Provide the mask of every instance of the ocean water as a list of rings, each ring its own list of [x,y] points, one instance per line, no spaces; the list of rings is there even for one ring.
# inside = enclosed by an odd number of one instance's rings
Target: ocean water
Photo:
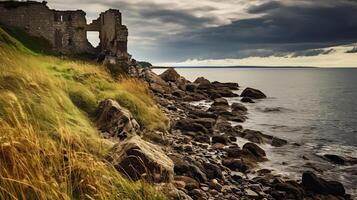
[[[253,87],[261,90],[269,97],[254,104],[244,104],[249,108],[248,120],[242,124],[244,128],[259,130],[264,133],[288,140],[290,144],[278,148],[267,145],[261,145],[267,152],[269,161],[262,163],[261,167],[273,169],[277,173],[296,179],[301,179],[301,172],[307,170],[313,171],[328,179],[342,182],[350,194],[357,198],[357,165],[349,166],[334,165],[320,157],[326,153],[346,156],[357,157],[357,69],[323,69],[319,68],[287,69],[264,69],[260,68],[248,69],[196,69],[182,69],[176,69],[181,75],[191,81],[202,76],[212,81],[229,82],[238,82],[241,88],[238,94],[246,87]],[[154,69],[157,74],[163,73],[164,69]],[[230,102],[239,101],[240,98],[230,98]]]

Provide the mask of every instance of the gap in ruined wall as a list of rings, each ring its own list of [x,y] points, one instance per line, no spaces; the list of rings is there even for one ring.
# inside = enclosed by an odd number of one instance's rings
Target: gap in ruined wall
[[[92,46],[96,48],[97,47],[98,47],[100,42],[99,33],[98,31],[87,31],[87,39],[91,44]]]

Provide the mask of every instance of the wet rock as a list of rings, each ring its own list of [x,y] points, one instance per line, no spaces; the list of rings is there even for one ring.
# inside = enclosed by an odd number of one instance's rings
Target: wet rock
[[[287,193],[287,194],[292,196],[292,200],[293,199],[301,200],[304,199],[304,190],[300,187],[298,183],[294,182],[296,183],[288,182],[284,182],[286,183],[278,183],[274,186],[276,190],[281,191],[283,191]]]
[[[271,144],[272,146],[277,147],[281,147],[287,144],[288,142],[286,140],[274,137],[273,138]]]
[[[140,129],[139,125],[128,110],[120,106],[119,103],[112,99],[108,99],[101,102],[98,107],[96,125],[100,131],[107,134],[106,137],[113,137],[121,139],[124,139],[131,135],[133,135]]]
[[[232,103],[231,107],[232,111],[237,111],[246,112],[248,110],[243,104],[239,103]]]
[[[171,182],[173,178],[174,170],[174,165],[171,159],[165,155],[165,153],[157,146],[143,140],[138,136],[135,136],[131,138],[122,142],[116,144],[111,150],[106,159],[113,164],[116,169],[124,175],[128,176],[130,179],[135,180],[143,179],[154,182]]]
[[[235,171],[246,172],[249,168],[249,167],[245,162],[240,159],[223,159],[222,162],[222,164],[230,169]]]
[[[227,136],[221,135],[217,135],[212,137],[212,142],[213,144],[220,143],[226,145],[229,143],[229,140]]]
[[[242,149],[247,151],[249,152],[256,157],[256,158],[260,160],[261,159],[266,159],[266,154],[264,150],[257,145],[253,143],[248,143],[244,144],[244,145]]]
[[[264,142],[263,138],[263,134],[259,131],[252,130],[248,129],[246,129],[241,133],[240,137],[244,138],[252,142],[260,144]]]
[[[228,157],[231,158],[240,158],[242,154],[242,150],[238,147],[234,147],[236,148],[229,148],[225,149],[226,152]]]
[[[241,102],[246,103],[254,103],[256,102],[251,99],[252,98],[245,97],[244,96],[241,100]]]
[[[206,174],[208,179],[212,179],[216,178],[218,179],[222,179],[223,177],[222,171],[218,165],[207,162],[206,162],[202,164],[204,165],[203,166],[205,170],[205,174]]]
[[[266,95],[262,92],[259,90],[252,88],[248,88],[250,87],[246,88],[241,94],[241,97],[247,97],[253,99],[261,99],[266,98]]]
[[[189,112],[189,116],[192,118],[207,118],[216,119],[218,116],[212,112],[197,110],[190,110]]]
[[[215,89],[210,89],[206,91],[206,92],[211,99],[219,98],[222,97],[238,97],[239,95],[233,92],[228,88],[219,88],[217,89],[213,88]],[[201,86],[200,84],[199,88]]]
[[[232,90],[238,90],[239,88],[239,87],[238,83],[228,82],[224,83],[220,83],[220,82],[215,81],[211,83],[217,88],[221,88],[224,87],[228,88]]]
[[[261,169],[256,172],[260,175],[264,175],[272,173],[271,172],[271,170],[269,169]]]
[[[210,132],[203,126],[204,125],[198,123],[194,123],[191,119],[183,119],[178,121],[177,121],[174,127],[176,129],[178,129],[182,131],[189,131],[205,133],[206,134]]]
[[[323,179],[318,177],[312,172],[307,171],[309,172],[304,172],[302,176],[302,184],[305,189],[305,190],[313,192],[319,194],[329,194],[339,196],[344,196],[345,194],[345,190],[342,184],[336,181],[327,181]]]
[[[164,81],[171,82],[176,82],[180,77],[180,76],[176,71],[174,68],[170,68],[168,69],[161,74],[160,76]]]
[[[251,199],[255,199],[259,198],[259,195],[257,193],[250,189],[245,189],[244,192],[247,197]]]
[[[216,98],[218,99],[214,99],[214,101],[212,105],[213,106],[224,106],[228,107],[229,106],[228,101],[224,98]]]
[[[214,125],[216,120],[211,118],[198,118],[196,119],[191,119],[190,121],[193,123],[201,124],[203,126],[207,129],[212,129]]]
[[[337,155],[330,154],[327,154],[323,155],[324,158],[330,162],[335,163],[333,164],[344,165],[348,163],[348,160],[345,158],[341,156]]]
[[[231,113],[228,110],[229,107],[227,106],[221,106],[223,105],[219,106],[211,105],[209,109],[206,111],[211,112],[212,112],[216,114],[217,115],[228,115]]]
[[[224,133],[228,135],[236,135],[236,131],[237,131],[236,129],[232,127],[231,123],[224,118],[223,117],[219,117],[216,121],[215,127],[214,128],[215,132],[219,134]]]

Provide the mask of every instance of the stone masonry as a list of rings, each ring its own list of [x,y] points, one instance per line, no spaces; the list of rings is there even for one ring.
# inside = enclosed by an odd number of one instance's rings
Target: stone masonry
[[[111,9],[105,12],[101,13],[99,17],[91,23],[87,24],[85,12],[81,10],[67,11],[61,11],[50,9],[45,1],[41,2],[31,1],[0,1],[0,24],[16,27],[22,29],[31,35],[42,37],[48,40],[52,46],[52,49],[56,52],[64,54],[82,54],[87,53],[91,54],[100,53],[120,59],[128,60],[130,56],[127,51],[127,44],[128,30],[126,26],[122,24],[122,18],[119,10]],[[99,31],[100,43],[98,48],[94,48],[87,40],[87,31]]]

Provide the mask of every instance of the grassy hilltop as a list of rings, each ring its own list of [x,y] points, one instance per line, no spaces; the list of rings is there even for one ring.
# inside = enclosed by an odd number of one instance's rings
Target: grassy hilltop
[[[0,199],[163,199],[164,197],[149,185],[140,182],[134,183],[122,178],[115,169],[102,159],[113,145],[110,141],[103,139],[94,126],[95,113],[98,103],[106,98],[113,98],[129,109],[142,126],[152,130],[166,127],[167,123],[166,117],[156,106],[149,93],[145,84],[139,80],[127,78],[114,79],[108,71],[103,66],[93,63],[46,55],[37,49],[29,36],[0,28]]]

